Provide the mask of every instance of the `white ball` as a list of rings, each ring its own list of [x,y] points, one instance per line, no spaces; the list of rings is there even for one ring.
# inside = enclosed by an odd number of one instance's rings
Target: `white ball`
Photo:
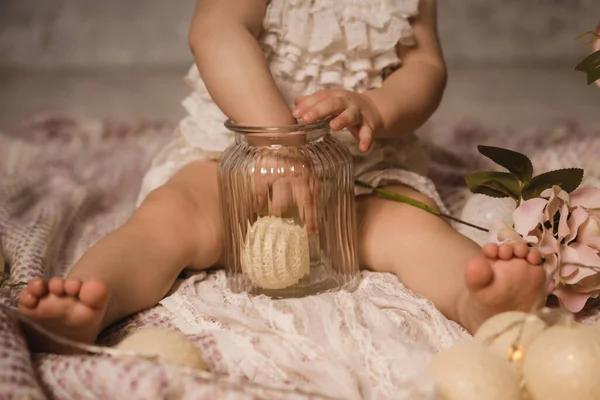
[[[516,207],[515,201],[509,198],[492,198],[484,195],[474,194],[466,201],[462,211],[461,220],[489,229],[494,221],[499,220],[512,224],[512,213]],[[461,224],[457,224],[456,229],[462,234],[470,238],[481,246],[489,242],[489,234]]]
[[[203,370],[208,370],[202,356],[201,352],[193,342],[183,333],[165,328],[147,328],[135,332],[128,336],[115,347],[116,349],[135,353],[143,357],[157,357],[162,361],[177,366]]]
[[[474,341],[488,347],[502,357],[506,358],[510,356],[511,347],[515,344],[519,346],[519,350],[525,353],[528,347],[535,337],[541,333],[546,329],[546,323],[535,315],[517,311],[510,311],[495,315],[486,321],[477,331],[474,336]],[[516,357],[513,361],[520,371],[522,364],[522,359]]]
[[[241,254],[241,265],[243,273],[256,285],[266,289],[283,289],[291,286],[310,273],[310,255],[308,235],[305,227],[296,224],[290,219],[285,219],[277,217],[262,217],[249,227]]]
[[[562,400],[566,399],[589,400],[596,400],[600,398],[600,332],[594,327],[574,323],[573,325],[555,325],[539,335],[530,345],[523,362],[523,376],[528,391],[532,400]]]
[[[479,344],[472,342],[449,348],[436,355],[428,367],[429,374],[434,378],[440,398],[444,400],[520,400],[521,396],[520,387],[520,378],[515,368],[507,361],[491,350]]]

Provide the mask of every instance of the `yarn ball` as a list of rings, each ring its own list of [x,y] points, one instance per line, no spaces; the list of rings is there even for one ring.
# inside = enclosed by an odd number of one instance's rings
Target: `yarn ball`
[[[118,344],[115,349],[134,353],[145,358],[156,358],[160,361],[176,366],[190,368],[207,371],[208,369],[203,359],[201,352],[195,344],[183,333],[165,328],[147,328],[135,332],[128,336]]]
[[[310,258],[309,243],[306,228],[297,224],[293,220],[276,217],[260,217],[253,225],[249,226],[241,256],[242,271],[254,284],[266,289],[284,289],[297,283],[310,272]]]
[[[535,338],[525,355],[523,362],[523,376],[527,390],[532,400],[561,400],[566,399],[589,400],[597,400],[600,396],[600,331],[595,327],[574,323],[563,325],[558,324],[549,328]]]
[[[435,379],[438,395],[443,400],[521,400],[520,376],[507,359],[500,356],[495,352],[475,342],[470,342],[445,349],[436,355],[428,366],[427,371]]]
[[[520,370],[522,366],[522,358],[531,342],[541,333],[546,329],[546,323],[535,315],[517,311],[510,311],[495,315],[487,320],[477,331],[474,336],[474,341],[487,347],[502,357],[507,357],[512,360],[516,367]]]

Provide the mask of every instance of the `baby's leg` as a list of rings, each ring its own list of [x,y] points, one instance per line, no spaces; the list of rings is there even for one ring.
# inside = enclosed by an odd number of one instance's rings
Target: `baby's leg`
[[[187,267],[198,269],[210,267],[218,262],[221,254],[221,217],[218,196],[216,163],[207,161],[192,164],[183,168],[165,185],[152,192],[124,225],[102,239],[87,252],[72,269],[65,280],[54,278],[47,284],[41,280],[33,280],[20,295],[19,311],[54,332],[80,341],[94,342],[100,331],[112,323],[129,315],[157,304],[169,290],[182,270]],[[66,351],[49,343],[41,336],[28,332],[31,347],[43,351]]]
[[[459,323],[472,333],[488,318],[497,313],[509,310],[528,310],[545,295],[545,277],[539,253],[532,251],[526,246],[503,246],[487,245],[483,250],[469,239],[455,231],[447,222],[438,217],[409,205],[371,196],[358,199],[359,235],[359,252],[361,264],[376,271],[396,273],[401,281],[411,290],[430,299],[445,316]],[[432,201],[414,190],[403,186],[396,186],[388,189],[435,206]]]

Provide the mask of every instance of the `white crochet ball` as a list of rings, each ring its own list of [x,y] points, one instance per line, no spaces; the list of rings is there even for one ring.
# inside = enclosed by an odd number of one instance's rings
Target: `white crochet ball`
[[[275,217],[261,217],[253,225],[249,226],[241,256],[241,264],[243,273],[255,284],[266,289],[281,289],[289,287],[295,284],[310,272],[310,257],[308,236],[305,227],[295,224],[292,220]]]
[[[517,311],[510,311],[498,314],[487,320],[477,331],[474,336],[474,341],[488,347],[502,357],[510,357],[513,344],[517,345],[521,355],[525,353],[528,347],[535,337],[541,333],[546,329],[546,323],[535,315]],[[520,371],[522,364],[522,357],[513,357],[513,361]]]
[[[520,385],[520,378],[516,370],[506,359],[501,357],[493,351],[475,342],[454,346],[442,351],[434,357],[427,369],[429,373],[435,380],[438,394],[442,400],[521,400]]]
[[[128,336],[115,347],[118,350],[132,352],[142,357],[147,357],[151,358],[158,357],[159,361],[181,367],[191,368],[206,371],[208,369],[203,359],[201,351],[197,347],[188,337],[179,331],[175,331],[165,328],[147,328],[135,332]]]
[[[562,400],[566,399],[589,400],[596,400],[600,398],[600,332],[595,327],[573,323],[569,325],[554,325],[543,332],[531,343],[523,361],[523,376],[527,390],[532,400]]]

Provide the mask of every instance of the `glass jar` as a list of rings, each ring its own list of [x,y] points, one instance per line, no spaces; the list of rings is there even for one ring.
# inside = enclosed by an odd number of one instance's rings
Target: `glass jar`
[[[239,126],[228,120],[226,127],[235,133],[235,143],[226,149],[220,159],[218,172],[224,231],[225,265],[230,290],[274,297],[296,297],[336,290],[355,290],[359,280],[355,205],[352,160],[349,150],[329,133],[329,119],[311,124],[282,127],[261,127]]]

